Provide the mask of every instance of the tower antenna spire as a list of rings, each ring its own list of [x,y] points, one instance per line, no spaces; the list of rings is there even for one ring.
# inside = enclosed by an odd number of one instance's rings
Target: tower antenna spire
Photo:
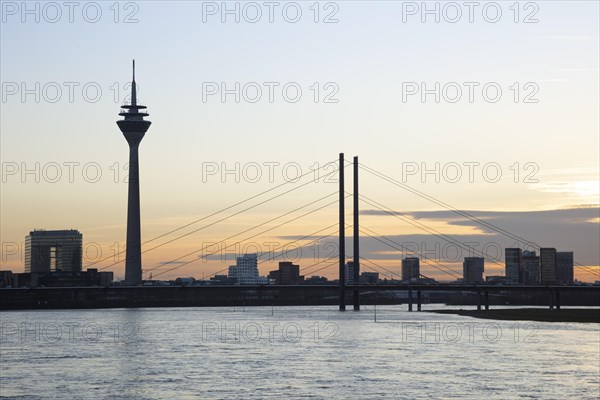
[[[137,106],[137,92],[135,78],[135,59],[133,59],[133,65],[132,63],[133,73],[132,87],[131,96],[131,105],[133,106]]]

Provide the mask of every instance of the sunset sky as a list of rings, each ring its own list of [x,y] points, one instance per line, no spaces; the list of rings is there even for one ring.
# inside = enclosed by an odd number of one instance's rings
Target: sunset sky
[[[2,269],[23,271],[23,239],[33,229],[78,229],[84,236],[84,267],[106,268],[122,279],[125,249],[128,146],[115,122],[129,90],[132,58],[136,60],[140,100],[148,106],[152,124],[140,147],[142,241],[146,241],[143,257],[144,278],[205,277],[228,267],[241,252],[276,253],[276,259],[261,258],[260,271],[266,275],[282,258],[299,263],[303,274],[336,277],[336,237],[337,221],[337,176],[331,163],[344,151],[348,165],[356,154],[365,168],[360,173],[364,269],[392,277],[400,272],[400,260],[414,249],[431,260],[422,264],[422,273],[440,280],[453,280],[462,275],[462,257],[487,254],[485,275],[504,275],[504,248],[519,245],[520,240],[575,253],[577,280],[600,280],[599,135],[599,3],[594,1],[496,2],[483,2],[473,10],[432,2],[427,5],[440,15],[422,13],[421,2],[280,2],[271,10],[261,2],[227,2],[234,14],[222,14],[222,2],[174,1],[80,3],[74,10],[29,1],[27,14],[21,2],[2,2],[0,46],[2,92],[0,121],[2,172],[1,213]],[[346,166],[347,191],[352,193],[352,167]],[[347,223],[352,224],[351,198],[346,200]],[[469,243],[476,251],[470,254],[455,243]],[[467,211],[470,219],[447,208]],[[350,226],[347,254],[352,257]],[[235,205],[272,188],[268,193]],[[291,189],[289,193],[259,204]]]

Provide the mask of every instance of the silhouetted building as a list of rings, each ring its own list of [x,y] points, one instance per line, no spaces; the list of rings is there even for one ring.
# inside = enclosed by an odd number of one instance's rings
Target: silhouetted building
[[[113,272],[107,271],[99,271],[93,267],[83,272],[55,272],[40,274],[38,274],[37,283],[38,284],[34,286],[54,287],[76,287],[99,286],[108,286],[112,284],[113,278]]]
[[[329,279],[328,281],[327,277],[317,276],[312,276],[310,277],[305,279],[304,283],[308,285],[314,285],[327,284],[329,283]]]
[[[552,285],[556,284],[556,248],[540,248],[540,278],[541,284],[546,285]]]
[[[540,284],[540,260],[539,256],[537,256],[535,251],[529,251],[525,250],[522,254],[523,278],[522,283],[529,285],[533,285]]]
[[[114,273],[111,271],[99,271],[94,268],[88,268],[86,271],[89,277],[95,281],[97,280],[99,286],[107,286],[111,285],[114,279]]]
[[[463,264],[463,279],[466,284],[480,284],[484,282],[483,276],[484,268],[484,258],[478,257],[465,257]]]
[[[13,275],[12,271],[6,270],[2,270],[4,271],[0,271],[0,288],[9,287],[11,287],[13,283]]]
[[[346,284],[353,284],[357,282],[355,282],[354,271],[354,262],[352,261],[348,261],[345,265],[345,278]]]
[[[175,279],[175,283],[176,285],[189,286],[193,285],[196,283],[196,279],[192,277],[180,277]]]
[[[505,248],[505,268],[506,284],[511,285],[518,285],[523,280],[521,279],[522,273],[521,274],[522,267],[522,250],[519,248]]]
[[[423,276],[422,276],[414,282],[417,284],[428,285],[437,285],[439,284],[435,279]]]
[[[57,271],[68,272],[78,272],[82,270],[82,234],[76,230],[34,230],[27,235],[25,239],[25,272],[44,273]]]
[[[379,279],[379,273],[375,272],[362,272],[360,275],[359,282],[362,284],[377,284]]]
[[[237,279],[235,278],[231,278],[226,275],[215,275],[209,279],[209,283],[212,285],[233,285],[237,283]]]
[[[83,272],[79,271],[75,272],[71,272],[55,271],[39,273],[19,273],[13,274],[13,278],[12,287],[76,287],[99,286],[110,286],[113,281],[113,272],[109,271],[99,271],[93,267]]]
[[[274,283],[280,285],[295,285],[300,284],[304,281],[304,277],[299,274],[300,269],[299,265],[296,265],[291,262],[279,262],[279,266],[278,270],[272,271],[269,273],[268,278],[274,280]]]
[[[572,285],[574,281],[574,276],[573,269],[574,261],[573,252],[556,252],[556,280],[558,284],[567,285]]]
[[[263,285],[268,283],[268,279],[259,275],[257,264],[257,254],[246,254],[241,257],[237,257],[236,261],[236,265],[230,266],[228,272],[228,278],[235,278],[238,285]]]
[[[402,281],[409,281],[413,279],[418,279],[420,276],[420,263],[419,258],[415,257],[408,257],[402,260]]]
[[[506,283],[506,277],[504,276],[486,276],[486,284],[493,285],[502,285]]]
[[[16,288],[21,287],[34,287],[38,286],[38,273],[31,273],[28,272],[24,273],[13,273],[13,278],[12,287]]]

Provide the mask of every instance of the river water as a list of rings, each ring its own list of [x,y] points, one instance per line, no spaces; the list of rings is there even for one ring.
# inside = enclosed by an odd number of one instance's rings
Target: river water
[[[0,396],[4,398],[31,399],[181,399],[214,398],[275,399],[296,398],[351,399],[403,398],[410,399],[440,398],[471,399],[491,398],[564,399],[591,399],[600,397],[600,324],[526,322],[481,320],[460,316],[406,311],[404,306],[370,306],[359,312],[338,312],[334,306],[316,307],[184,308],[18,311],[0,312]]]

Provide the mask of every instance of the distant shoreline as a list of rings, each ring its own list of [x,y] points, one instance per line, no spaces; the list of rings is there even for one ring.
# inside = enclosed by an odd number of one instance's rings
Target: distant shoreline
[[[525,320],[543,322],[565,322],[588,323],[600,323],[600,308],[588,309],[578,309],[564,308],[559,310],[555,310],[535,308],[520,308],[518,309],[502,309],[480,310],[431,310],[430,312],[441,314],[452,314],[484,319],[507,320]]]

